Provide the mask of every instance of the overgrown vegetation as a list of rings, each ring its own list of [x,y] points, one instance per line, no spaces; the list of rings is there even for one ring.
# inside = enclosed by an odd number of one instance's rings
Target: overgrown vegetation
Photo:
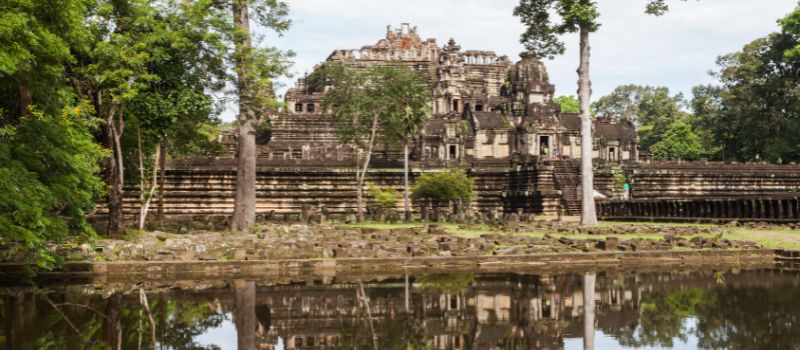
[[[610,94],[597,100],[591,107],[596,114],[610,114],[624,120],[632,121],[636,125],[641,139],[640,149],[651,152],[655,159],[673,160],[677,159],[692,160],[702,157],[725,161],[766,161],[777,164],[800,161],[800,140],[797,136],[800,131],[800,93],[797,88],[800,83],[800,6],[779,21],[780,30],[753,41],[737,52],[721,56],[717,60],[718,70],[711,74],[718,80],[718,85],[702,85],[692,88],[692,98],[688,101],[682,94],[670,95],[668,88],[632,85],[620,86]]]
[[[233,81],[234,64],[245,61],[257,67],[246,72],[249,93],[242,97],[255,107],[274,106],[270,78],[282,73],[286,65],[286,55],[275,49],[253,48],[234,50],[234,43],[245,36],[234,24],[233,15],[249,14],[272,29],[283,30],[289,25],[283,18],[289,8],[281,1],[236,1],[236,13],[228,2],[153,0],[94,1],[82,0],[45,1],[11,0],[0,3],[0,172],[0,236],[23,243],[30,251],[31,261],[43,267],[52,267],[53,260],[45,249],[44,241],[62,238],[71,234],[90,236],[94,234],[86,221],[86,215],[95,210],[95,203],[105,200],[109,234],[123,235],[126,225],[122,212],[125,185],[139,182],[143,213],[148,208],[160,184],[159,171],[167,157],[221,152],[221,145],[215,141],[219,131],[218,110],[211,93],[222,93],[225,85]]]

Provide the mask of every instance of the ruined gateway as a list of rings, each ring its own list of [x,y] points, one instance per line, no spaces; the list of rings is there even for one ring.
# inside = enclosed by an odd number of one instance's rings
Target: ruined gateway
[[[440,47],[434,39],[422,40],[415,27],[404,24],[398,29],[387,28],[385,39],[357,50],[336,50],[325,60],[362,68],[371,65],[409,65],[419,71],[432,86],[432,116],[412,145],[412,182],[421,172],[457,167],[465,169],[475,182],[475,196],[468,211],[476,218],[528,218],[532,215],[576,215],[580,213],[579,163],[580,151],[579,119],[575,114],[562,113],[552,100],[554,88],[541,61],[525,60],[515,63],[490,51],[461,50],[454,39]],[[692,220],[703,217],[767,220],[800,220],[800,166],[790,165],[642,162],[637,151],[638,138],[632,125],[603,117],[594,120],[595,190],[608,197],[620,196],[614,179],[624,172],[632,186],[635,201],[598,201],[598,216],[608,218],[646,219],[656,217]],[[313,89],[304,76],[285,94],[287,109],[271,117],[272,140],[259,146],[257,211],[262,220],[344,219],[355,214],[355,180],[351,147],[340,146],[331,118],[320,112],[325,88]],[[225,217],[232,212],[236,164],[233,152],[225,157],[179,159],[171,161],[166,172],[163,198],[158,201],[159,211],[171,217],[188,217],[193,224],[197,218]],[[383,187],[402,189],[402,150],[377,147],[367,181]],[[134,216],[138,208],[138,190],[131,188],[126,197],[126,211]],[[223,142],[235,145],[234,135],[223,135]]]

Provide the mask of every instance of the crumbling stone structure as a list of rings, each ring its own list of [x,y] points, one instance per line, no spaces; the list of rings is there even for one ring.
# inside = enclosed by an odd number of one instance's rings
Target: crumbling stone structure
[[[415,27],[404,24],[398,29],[387,28],[386,37],[373,44],[354,50],[336,50],[324,61],[361,68],[377,65],[409,65],[421,73],[431,88],[431,118],[416,137],[412,147],[411,182],[425,171],[461,166],[475,181],[475,194],[468,212],[474,217],[485,219],[508,218],[530,218],[532,214],[550,216],[580,214],[580,120],[576,114],[562,113],[553,99],[554,87],[550,82],[543,63],[535,60],[512,61],[491,51],[462,50],[453,38],[441,47],[434,38],[423,40]],[[701,205],[665,204],[671,201],[790,197],[800,189],[800,172],[798,166],[766,167],[754,165],[639,163],[638,138],[633,125],[606,116],[593,120],[595,189],[612,200],[598,202],[600,218],[651,218],[664,211],[666,217],[708,217],[716,214]],[[342,219],[355,214],[355,185],[353,149],[339,143],[334,120],[321,110],[327,87],[317,86],[307,76],[299,79],[285,95],[287,109],[271,117],[271,140],[260,146],[257,182],[257,211],[261,217],[280,220]],[[167,166],[163,200],[157,203],[166,215],[229,215],[232,210],[235,178],[235,162],[232,153],[225,157],[175,160]],[[402,189],[402,151],[377,145],[368,181],[383,187]],[[622,204],[613,201],[620,189],[614,189],[613,169],[624,170],[633,189],[632,198]],[[782,202],[774,215],[784,219],[798,218],[800,209],[787,207],[796,202]],[[644,211],[635,201],[656,202],[679,208],[677,214],[666,209]],[[127,212],[134,215],[138,207],[138,192],[132,188],[126,203]],[[235,135],[225,134],[222,141],[235,146]],[[741,211],[760,214],[759,206]],[[736,210],[729,208],[724,216],[738,215]]]
[[[418,71],[429,84],[431,91],[431,118],[414,143],[412,159],[432,164],[464,166],[475,160],[490,159],[509,159],[514,156],[580,157],[580,121],[576,115],[563,113],[553,99],[554,87],[550,82],[543,62],[525,59],[514,64],[507,56],[499,56],[492,51],[462,50],[453,38],[440,48],[435,39],[422,40],[415,27],[404,24],[398,29],[387,28],[386,38],[357,50],[335,50],[323,64],[338,63],[357,68],[379,65],[407,65]],[[299,79],[285,96],[288,109],[274,118],[272,141],[261,150],[266,159],[339,160],[353,156],[337,142],[334,122],[321,110],[327,86],[319,86],[307,76]],[[637,160],[637,137],[633,125],[606,118],[595,121],[595,158],[607,162],[628,162]],[[399,159],[400,151],[379,148],[376,155],[389,159]]]

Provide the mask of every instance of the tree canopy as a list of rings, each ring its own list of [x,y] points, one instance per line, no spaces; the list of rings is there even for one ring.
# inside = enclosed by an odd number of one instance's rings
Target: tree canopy
[[[719,57],[717,61],[720,70],[714,73],[720,82],[720,86],[701,86],[695,88],[692,104],[698,128],[709,134],[710,143],[720,150],[716,157],[732,160],[745,161],[761,159],[776,163],[800,160],[800,140],[797,136],[800,131],[800,89],[800,56],[797,52],[800,41],[800,7],[777,22],[782,26],[780,31],[755,40],[743,47],[741,51]]]
[[[552,100],[560,106],[560,112],[565,113],[576,113],[576,114],[580,112],[580,105],[578,100],[573,96],[569,96],[564,95],[560,96]]]
[[[650,150],[654,158],[660,160],[696,160],[703,152],[702,146],[698,135],[694,133],[691,126],[683,122],[677,121],[671,125],[663,135],[660,141],[653,145]]]

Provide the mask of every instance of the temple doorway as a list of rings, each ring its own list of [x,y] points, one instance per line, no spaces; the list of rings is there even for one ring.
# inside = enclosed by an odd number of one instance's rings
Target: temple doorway
[[[549,136],[541,135],[543,136],[539,136],[539,155],[542,156],[550,156],[551,153],[550,136]]]

